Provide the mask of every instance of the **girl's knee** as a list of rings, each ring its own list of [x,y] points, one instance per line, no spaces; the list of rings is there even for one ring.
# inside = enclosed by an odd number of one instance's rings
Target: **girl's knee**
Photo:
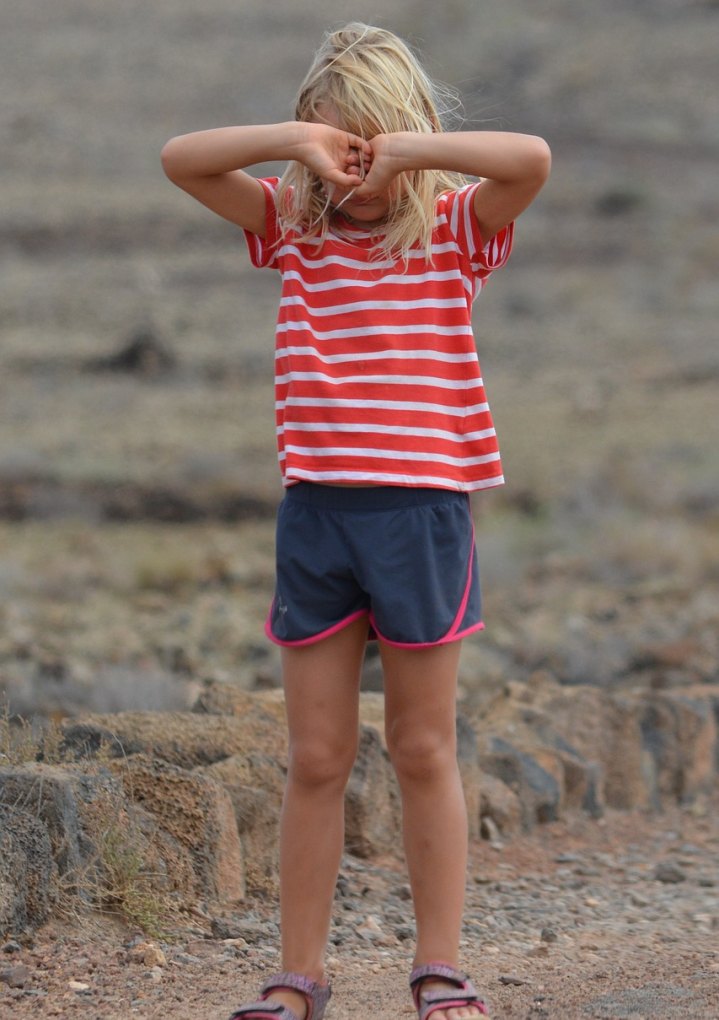
[[[307,787],[344,788],[348,781],[356,755],[356,747],[348,747],[346,743],[341,746],[333,742],[304,742],[298,743],[291,743],[288,758],[288,781]]]
[[[422,734],[396,733],[388,738],[388,752],[399,781],[427,782],[447,775],[457,770],[456,747],[452,734],[443,735],[439,733]]]

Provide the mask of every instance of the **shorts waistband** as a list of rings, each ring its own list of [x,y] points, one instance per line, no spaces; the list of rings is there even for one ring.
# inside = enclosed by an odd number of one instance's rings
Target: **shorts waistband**
[[[298,482],[285,489],[284,500],[301,502],[321,509],[349,511],[391,510],[405,507],[454,503],[468,500],[468,493],[431,487],[399,486],[329,486],[311,482]]]

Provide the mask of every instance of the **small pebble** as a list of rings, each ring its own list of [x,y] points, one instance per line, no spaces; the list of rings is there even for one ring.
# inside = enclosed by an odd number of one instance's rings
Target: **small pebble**
[[[25,964],[18,964],[10,968],[0,971],[0,983],[6,984],[11,988],[23,988],[30,978],[30,970]]]
[[[686,874],[682,868],[677,864],[671,861],[662,861],[655,868],[653,874],[654,879],[665,884],[674,884],[686,881]]]

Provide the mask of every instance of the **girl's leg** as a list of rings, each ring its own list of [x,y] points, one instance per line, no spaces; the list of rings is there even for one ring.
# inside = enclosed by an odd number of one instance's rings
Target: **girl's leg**
[[[358,736],[358,710],[360,674],[369,624],[362,618],[332,636],[312,645],[282,650],[283,677],[289,732],[288,776],[282,811],[280,835],[280,892],[283,970],[299,973],[318,981],[323,978],[325,954],[337,876],[344,844],[344,791],[356,757]],[[301,995],[274,992],[272,997],[293,1009],[303,1019],[306,1007]]]
[[[465,891],[468,841],[466,807],[456,755],[456,688],[461,641],[424,649],[400,649],[381,643],[385,682],[386,743],[399,781],[402,799],[404,841],[417,924],[416,965],[441,961],[457,967]],[[476,1007],[461,1007],[435,1013],[432,1020],[474,1020],[481,1015]]]

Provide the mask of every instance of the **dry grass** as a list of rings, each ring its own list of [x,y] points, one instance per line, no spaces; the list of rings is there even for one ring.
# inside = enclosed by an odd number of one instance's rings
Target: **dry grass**
[[[144,833],[119,782],[112,780],[108,766],[111,760],[117,770],[116,757],[107,745],[99,748],[93,759],[71,765],[73,771],[95,778],[90,799],[81,805],[83,845],[92,848],[82,861],[59,874],[56,909],[59,916],[88,920],[88,911],[115,914],[153,936],[165,935],[169,924],[176,915],[176,905],[164,891],[160,877],[152,872],[152,861],[158,858],[151,841]],[[12,716],[6,701],[0,713],[0,764],[19,767],[39,761],[49,765],[68,764],[62,748],[63,737],[60,725],[52,719],[41,726],[18,716]]]

